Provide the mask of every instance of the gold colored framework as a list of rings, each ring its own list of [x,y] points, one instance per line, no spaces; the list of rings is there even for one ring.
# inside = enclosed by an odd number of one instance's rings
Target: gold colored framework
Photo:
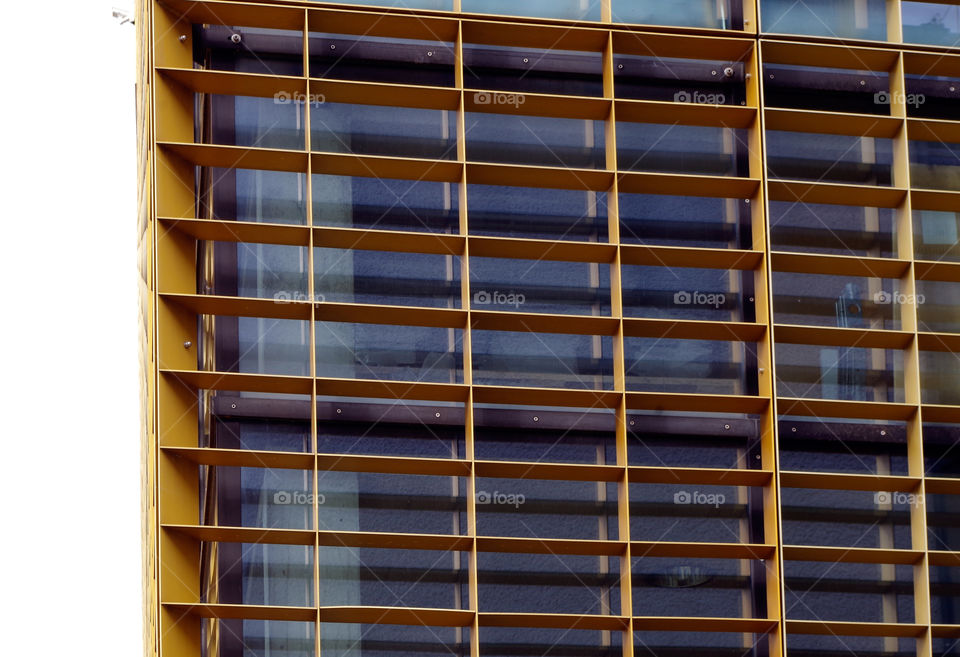
[[[471,655],[479,657],[478,631],[483,627],[574,628],[624,632],[623,657],[632,657],[634,630],[766,634],[771,656],[785,654],[787,633],[916,638],[918,656],[932,657],[932,639],[960,636],[960,627],[931,624],[929,566],[960,565],[960,554],[929,549],[924,504],[911,506],[912,549],[811,547],[781,544],[780,487],[960,495],[960,479],[925,477],[922,422],[960,422],[960,407],[921,403],[920,351],[958,352],[960,336],[919,331],[915,300],[902,306],[901,331],[776,325],[772,318],[771,271],[895,278],[909,300],[919,279],[960,282],[960,263],[914,260],[912,210],[960,210],[960,192],[911,188],[908,147],[910,140],[960,142],[960,122],[907,118],[905,76],[911,72],[960,76],[960,56],[940,48],[903,45],[896,33],[888,44],[796,37],[758,38],[756,6],[746,1],[745,32],[610,24],[609,0],[600,23],[347,6],[335,3],[142,0],[137,21],[140,53],[138,107],[142,300],[145,588],[147,655],[200,656],[202,619],[237,618],[315,622],[320,656],[320,622],[470,627]],[[201,544],[207,540],[315,546],[389,547],[461,551],[469,555],[469,608],[276,607],[201,603]],[[465,476],[469,532],[459,536],[222,527],[200,525],[198,464],[303,469],[317,475],[325,470]],[[200,392],[219,390],[389,399],[464,403],[466,460],[317,455],[316,412],[312,423],[313,454],[200,448]],[[463,383],[430,383],[315,377],[314,342],[311,338],[311,377],[215,372],[198,366],[197,323],[215,315],[309,320],[311,336],[317,320],[453,328],[463,331]],[[461,310],[236,298],[198,294],[196,248],[204,240],[292,245],[330,247],[461,256]],[[463,43],[589,51],[603,54],[603,98],[527,94],[519,114],[605,121],[607,169],[581,170],[467,161],[463,114],[497,109],[476,103],[475,89],[464,89]],[[195,168],[234,167],[315,173],[459,183],[460,234],[433,234],[314,226],[308,184],[305,226],[222,221],[196,215]],[[302,150],[287,150],[195,143],[194,93],[272,97],[280,92],[349,103],[441,109],[459,113],[457,159],[446,161],[312,152],[308,123]],[[620,556],[620,615],[513,614],[477,611],[477,554],[485,552]],[[619,541],[588,541],[477,536],[475,486],[478,476],[617,483],[619,494]],[[489,462],[473,459],[473,406],[491,404],[614,409],[617,421],[616,465],[571,465]],[[762,559],[766,569],[767,618],[640,617],[632,614],[631,557],[644,556]],[[762,486],[765,545],[631,541],[628,502],[629,482]],[[471,382],[471,330],[538,332],[613,337],[615,383],[610,391],[485,386]],[[912,565],[916,620],[914,624],[784,620],[782,565],[785,560]],[[470,307],[470,255],[610,264],[612,313],[603,317],[492,311]],[[644,410],[759,414],[762,428],[762,468],[753,470],[629,466],[626,453],[628,412]],[[608,195],[609,244],[468,235],[467,183],[594,190]],[[785,416],[906,420],[909,476],[873,476],[780,471],[776,418]],[[759,396],[631,392],[625,383],[624,339],[631,337],[742,341],[758,344]],[[757,290],[755,323],[688,321],[623,317],[620,265],[692,266],[753,273]],[[904,403],[815,400],[775,396],[773,342],[896,349],[903,352]],[[456,87],[446,88],[311,78],[308,34],[322,26],[326,32],[448,41],[456,47]],[[618,199],[621,192],[689,195],[750,200],[753,244],[749,251],[621,244]],[[897,259],[772,252],[765,211],[768,201],[831,203],[897,209]],[[619,171],[617,167],[617,120],[746,129],[749,138],[749,177],[719,177]],[[894,183],[890,188],[766,179],[764,129],[892,138],[894,145]],[[741,61],[749,74],[745,106],[713,106],[616,98],[614,87],[614,53]],[[889,71],[893,103],[890,117],[764,108],[760,80],[764,62]],[[276,76],[193,69],[191,25],[197,22],[302,31],[304,76]],[[890,2],[892,32],[899,31],[899,2]],[[312,275],[308,298],[315,299]]]

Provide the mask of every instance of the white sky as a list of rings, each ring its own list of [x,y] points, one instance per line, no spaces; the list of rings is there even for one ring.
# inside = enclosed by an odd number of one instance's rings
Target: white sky
[[[29,0],[3,3],[4,35],[0,45],[4,102],[0,114],[0,271],[2,282],[0,396],[0,511],[3,517],[0,532],[0,652],[9,655],[63,654],[131,657],[142,654],[138,380],[135,134],[135,29],[111,18],[112,6],[133,10],[133,0]]]

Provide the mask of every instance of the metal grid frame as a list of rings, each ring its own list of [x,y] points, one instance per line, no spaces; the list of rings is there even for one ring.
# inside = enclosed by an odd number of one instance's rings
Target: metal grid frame
[[[893,103],[889,117],[768,108],[762,103],[762,61],[889,71],[892,98],[906,97],[905,75],[920,70],[960,76],[960,56],[899,43],[899,2],[889,2],[892,44],[841,44],[811,37],[756,38],[756,33],[567,23],[561,21],[337,6],[333,3],[143,1],[138,22],[140,56],[139,91],[143,295],[146,583],[148,654],[199,654],[201,618],[245,618],[315,621],[319,656],[321,622],[361,622],[470,627],[471,655],[479,657],[478,628],[485,626],[583,628],[625,632],[624,657],[633,655],[633,632],[647,629],[767,634],[771,656],[785,653],[787,633],[917,637],[918,656],[932,657],[932,638],[960,636],[960,627],[931,624],[929,566],[960,565],[960,554],[928,548],[924,493],[960,494],[960,480],[924,476],[922,422],[960,422],[960,407],[921,403],[920,351],[955,352],[959,336],[921,331],[915,302],[902,307],[902,331],[776,325],[772,319],[771,271],[896,277],[908,299],[921,279],[960,282],[960,264],[913,259],[912,209],[956,210],[960,193],[910,187],[909,139],[960,141],[957,122],[908,118],[904,102]],[[473,456],[473,405],[481,403],[609,408],[616,413],[616,466],[522,464],[525,477],[618,483],[620,540],[597,542],[477,536],[476,477],[515,477],[519,464],[477,461]],[[467,476],[469,532],[463,536],[393,535],[199,526],[196,464],[306,468],[316,474],[325,469]],[[294,608],[201,604],[199,558],[201,541],[235,541],[314,545],[315,555],[322,545],[380,546],[469,552],[469,610],[322,607]],[[309,378],[204,371],[197,367],[196,320],[204,315],[237,315],[310,320],[311,337],[319,320],[460,328],[463,332],[463,384],[447,384],[328,379],[316,376],[312,336]],[[196,240],[245,241],[306,246],[316,246],[460,255],[463,309],[455,310],[241,299],[196,294]],[[596,98],[528,94],[524,111],[538,115],[605,121],[607,169],[581,170],[471,162],[466,159],[464,112],[479,110],[463,80],[464,41],[506,46],[563,47],[603,53],[603,96]],[[194,166],[245,167],[304,172],[433,180],[459,183],[460,233],[443,235],[314,226],[308,190],[306,227],[219,221],[195,216]],[[193,93],[271,96],[281,91],[347,102],[379,104],[386,89],[392,105],[452,110],[458,112],[457,159],[442,162],[404,158],[324,154],[311,151],[308,111],[304,149],[299,151],[194,144]],[[467,459],[449,460],[317,455],[316,398],[325,395],[464,403]],[[621,615],[613,616],[477,612],[477,553],[488,551],[620,556]],[[633,617],[630,560],[636,555],[764,559],[767,576],[766,619]],[[552,332],[613,337],[614,389],[604,391],[482,386],[471,382],[470,333],[472,329]],[[763,487],[764,545],[632,541],[629,533],[629,482],[750,485]],[[783,613],[783,560],[897,564],[914,566],[916,616],[914,624],[786,620]],[[783,546],[778,498],[781,487],[916,492],[922,502],[911,508],[912,550]],[[609,317],[509,313],[471,309],[469,255],[610,263],[612,312]],[[753,413],[761,416],[762,470],[648,468],[627,465],[627,416],[633,409]],[[608,193],[609,243],[576,243],[469,235],[467,182],[584,189]],[[781,472],[777,452],[777,418],[782,415],[906,420],[910,475],[902,477]],[[627,390],[623,344],[627,336],[752,341],[759,347],[759,396],[646,393]],[[624,317],[619,272],[621,264],[689,265],[744,270],[756,276],[756,323],[653,320]],[[324,80],[309,77],[309,32],[322,24],[346,33],[448,40],[456,44],[456,86],[447,89]],[[897,349],[904,352],[904,403],[792,399],[774,394],[774,342]],[[750,200],[754,247],[745,251],[631,245],[619,241],[619,192],[692,193]],[[304,393],[312,398],[312,453],[291,455],[197,448],[198,390]],[[898,259],[772,252],[765,200],[885,206],[898,209]],[[749,178],[729,178],[620,171],[617,167],[616,120],[746,128],[749,135]],[[877,187],[767,179],[764,129],[888,137],[894,142],[894,185]],[[616,98],[613,56],[618,53],[742,60],[749,74],[745,107],[715,107]],[[304,73],[298,77],[192,70],[190,24],[199,22],[296,29],[304,34]],[[756,8],[746,2],[747,26],[756,26]]]

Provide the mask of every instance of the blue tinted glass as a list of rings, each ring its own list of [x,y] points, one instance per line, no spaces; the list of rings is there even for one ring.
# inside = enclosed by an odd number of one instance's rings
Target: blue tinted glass
[[[454,86],[454,44],[447,42],[383,37],[310,33],[310,77],[359,81],[444,86]]]
[[[209,173],[213,196],[216,200],[214,207],[215,218],[241,221],[292,224],[306,224],[306,197],[305,174],[292,172],[260,170],[210,168]]]
[[[916,43],[955,47],[960,41],[960,9],[957,5],[931,2],[916,2],[908,0],[904,0],[901,5],[904,41],[908,43]]]
[[[210,102],[213,109],[211,120],[211,143],[266,148],[303,150],[305,146],[303,123],[303,103],[281,102],[274,98],[211,95]],[[219,121],[220,117],[227,115],[230,120]]]
[[[456,116],[454,112],[428,109],[335,103],[311,104],[311,149],[315,151],[436,159],[456,159]]]
[[[230,317],[216,316],[215,321],[217,326],[216,341],[219,348],[217,366],[218,371],[235,371],[244,373],[301,376],[309,376],[309,322],[255,317]]]
[[[313,527],[313,477],[311,471],[274,468],[226,467],[216,467],[216,477],[211,478],[217,490],[218,501],[216,518],[206,517],[206,524],[218,524],[222,526],[294,529],[308,529]]]
[[[879,257],[894,257],[897,251],[896,228],[896,210],[889,208],[883,208],[819,204],[802,202],[771,201],[769,205],[772,250],[783,251]]]
[[[601,17],[601,0],[526,0],[519,2],[512,0],[462,0],[462,11],[466,12],[562,19],[599,21]]]
[[[762,17],[762,31],[772,33],[805,34],[838,38],[852,38],[876,40],[886,40],[887,36],[885,0],[868,0],[864,2],[857,0],[807,0],[800,2],[793,0],[761,0],[760,6]]]
[[[749,369],[743,361],[748,352],[745,348],[745,343],[714,340],[692,340],[641,338],[627,337],[624,341],[627,390],[637,391],[740,395],[748,394],[756,379],[756,365]],[[755,347],[751,342],[749,352],[755,352]]]
[[[732,24],[729,0],[672,0],[668,4],[654,0],[612,0],[612,17],[614,22],[705,27],[723,29],[740,29],[741,26]]]
[[[621,226],[621,241],[631,243],[712,248],[749,248],[751,232],[749,226],[750,208],[748,200],[689,196],[669,196],[621,193],[619,206]]]
[[[716,127],[651,124],[618,122],[617,131],[618,167],[623,170],[726,176],[746,175],[747,171],[738,162],[737,152],[747,148],[746,130]]]
[[[608,228],[606,192],[479,185],[468,185],[469,226],[470,234],[538,239],[567,240],[608,242]]]
[[[815,545],[871,548],[892,547],[900,549],[911,549],[911,540],[909,515],[910,505],[901,503],[909,500],[908,494],[878,493],[871,491],[816,490],[782,487],[781,494],[784,545]]]
[[[454,477],[388,474],[338,471],[321,471],[318,476],[318,489],[319,529],[333,531],[367,531],[407,533],[450,534],[466,533],[466,526],[461,521],[461,512],[465,512],[466,504],[463,493],[465,486],[464,480]]]
[[[511,260],[499,258],[470,257],[470,267],[472,310],[488,310],[591,315],[610,315],[610,266],[605,263],[584,263],[537,260]]]
[[[914,622],[913,594],[914,590],[912,566],[863,563],[845,563],[786,561],[784,568],[785,597],[784,601],[786,618],[792,620],[907,623]]]
[[[602,56],[600,52],[588,52],[553,49],[548,50],[472,44],[464,44],[464,84],[467,88],[536,93],[543,93],[585,96],[603,96],[602,71]],[[498,101],[499,97],[481,94],[473,97],[478,105]]]
[[[888,186],[892,184],[893,147],[891,139],[829,134],[820,134],[767,130],[768,175],[777,179],[794,179],[824,182]]]
[[[918,141],[910,140],[909,145],[911,186],[918,188],[939,189],[955,191],[960,191],[960,144],[937,141]]]
[[[462,380],[462,331],[446,328],[343,323],[339,322],[316,322],[316,345],[317,377],[399,380],[421,382],[458,383]]]
[[[413,607],[422,608],[459,608],[463,600],[467,579],[465,570],[468,559],[460,553],[448,551],[409,550],[321,546],[318,553],[319,573],[319,601],[321,606]]]
[[[726,486],[671,484],[630,484],[630,540],[647,541],[708,542],[721,543],[763,543],[762,535],[751,535],[748,503],[751,489],[744,487]]]
[[[780,343],[776,345],[777,394],[784,397],[814,398],[862,401],[889,402],[903,402],[904,392],[902,379],[903,365],[903,351],[850,347],[827,347],[821,346]]]
[[[764,569],[762,563],[730,559],[647,558],[632,559],[633,613],[638,616],[750,618],[757,617],[753,595],[763,589]]]
[[[605,336],[523,333],[501,331],[473,330],[472,336],[474,383],[481,385],[496,385],[592,389],[610,389],[612,385],[612,338]]]
[[[452,183],[398,180],[369,177],[354,177],[314,174],[312,178],[313,206],[313,221],[315,225],[388,230],[401,230],[423,232],[455,233],[459,231],[458,186]]]
[[[741,292],[743,273],[735,270],[642,266],[625,265],[621,269],[624,315],[632,317],[667,318],[718,321],[744,321]]]
[[[460,258],[455,256],[342,249],[316,248],[314,252],[314,289],[319,301],[326,302],[421,306],[459,308],[461,299],[460,278]]]
[[[468,112],[466,118],[467,158],[473,161],[594,169],[605,169],[605,125],[604,121]]]
[[[891,279],[782,272],[774,272],[772,278],[774,319],[777,324],[795,324],[849,328],[867,328],[891,330],[900,330],[900,306],[906,299],[899,293],[899,280]]]

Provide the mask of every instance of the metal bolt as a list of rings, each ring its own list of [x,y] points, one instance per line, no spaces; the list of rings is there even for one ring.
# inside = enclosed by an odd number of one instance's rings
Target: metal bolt
[[[629,426],[634,426],[636,422],[631,420],[629,424],[631,425]]]
[[[523,58],[523,63],[529,63],[529,58]]]
[[[751,202],[751,200],[749,199],[745,199],[745,204],[748,204],[748,206]]]
[[[427,54],[428,57],[432,57],[434,53],[432,52],[434,51],[428,51]]]
[[[755,300],[755,298],[753,297],[749,297],[749,301],[752,302],[756,301]]]
[[[438,412],[436,412],[435,415],[436,418],[440,418],[441,414]]]
[[[888,433],[884,430],[883,430],[879,433],[881,433],[881,436],[886,436],[887,434]]]
[[[760,460],[761,459],[761,455],[757,454],[755,457],[756,460]]]
[[[335,44],[331,44],[330,47],[331,50],[335,50],[336,49],[336,45]]]
[[[336,413],[338,414],[342,414],[342,409],[338,408],[337,410],[336,408]]]
[[[718,74],[716,70],[713,70],[711,73],[712,76],[716,76]]]
[[[533,419],[534,422],[539,422],[539,418],[538,416],[534,416]]]
[[[769,79],[775,79],[775,78],[774,74],[770,74],[769,77]]]
[[[190,349],[192,346],[192,342],[190,341],[185,341],[183,344],[184,349]]]
[[[956,87],[952,86],[949,89],[949,91],[953,92],[956,91]]]
[[[730,78],[734,76],[735,72],[734,68],[732,67],[726,67],[723,72],[725,77]]]
[[[232,403],[231,406],[232,409],[236,409],[237,408],[237,404],[236,403]]]
[[[797,428],[796,427],[792,427],[791,430],[791,432],[797,432]]]
[[[239,33],[235,33],[231,35],[230,40],[232,43],[237,44],[241,43],[242,39],[242,37]]]
[[[725,430],[730,430],[731,426],[729,424],[725,424],[724,427]]]
[[[187,41],[187,35],[183,34],[181,34],[178,38],[178,40],[182,43]]]
[[[865,86],[866,85],[866,81],[865,80],[861,80],[860,83],[861,86]]]
[[[618,69],[622,69],[624,68],[623,64],[619,64],[621,65],[618,65]]]

